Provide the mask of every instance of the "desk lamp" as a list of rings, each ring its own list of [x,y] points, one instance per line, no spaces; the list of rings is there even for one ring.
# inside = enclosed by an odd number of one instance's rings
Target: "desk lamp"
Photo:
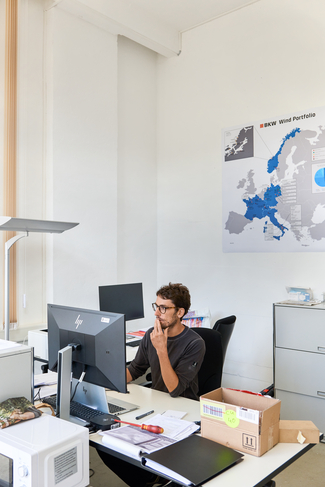
[[[29,232],[48,233],[61,233],[78,225],[80,223],[59,222],[55,221],[37,220],[0,216],[0,230],[9,231],[21,231],[26,232],[22,235],[14,236],[5,243],[5,340],[9,340],[9,251],[13,244],[20,239],[29,235]]]

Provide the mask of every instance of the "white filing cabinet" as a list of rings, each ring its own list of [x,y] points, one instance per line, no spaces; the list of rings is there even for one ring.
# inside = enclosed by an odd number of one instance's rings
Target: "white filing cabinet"
[[[1,379],[0,398],[0,402],[13,397],[24,397],[33,403],[34,388],[33,390],[33,349],[30,347],[6,340],[0,340],[0,375]]]
[[[281,400],[281,419],[312,420],[321,432],[325,432],[325,304],[310,306],[277,304],[274,307],[274,383],[275,397]]]

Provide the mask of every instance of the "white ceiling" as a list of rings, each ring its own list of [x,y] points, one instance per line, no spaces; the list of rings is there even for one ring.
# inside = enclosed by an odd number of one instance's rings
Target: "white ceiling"
[[[134,7],[138,8],[152,16],[169,25],[178,31],[183,32],[208,21],[239,9],[261,0],[129,0],[129,3]]]
[[[123,35],[164,56],[169,57],[180,54],[182,47],[181,39],[182,33],[219,17],[256,3],[261,0],[45,0],[47,10],[56,7],[66,10],[87,21],[95,24],[116,35]]]

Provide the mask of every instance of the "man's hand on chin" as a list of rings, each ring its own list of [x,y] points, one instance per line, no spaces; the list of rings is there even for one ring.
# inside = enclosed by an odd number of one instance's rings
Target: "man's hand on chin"
[[[151,340],[153,345],[158,353],[167,351],[168,328],[168,327],[163,330],[161,326],[160,322],[158,318],[157,317],[154,324],[154,328],[150,335]]]

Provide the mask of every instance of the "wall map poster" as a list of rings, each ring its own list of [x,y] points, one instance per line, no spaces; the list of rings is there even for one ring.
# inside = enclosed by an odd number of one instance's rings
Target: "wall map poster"
[[[276,252],[325,251],[325,107],[323,107],[246,125],[223,130],[223,252]]]

